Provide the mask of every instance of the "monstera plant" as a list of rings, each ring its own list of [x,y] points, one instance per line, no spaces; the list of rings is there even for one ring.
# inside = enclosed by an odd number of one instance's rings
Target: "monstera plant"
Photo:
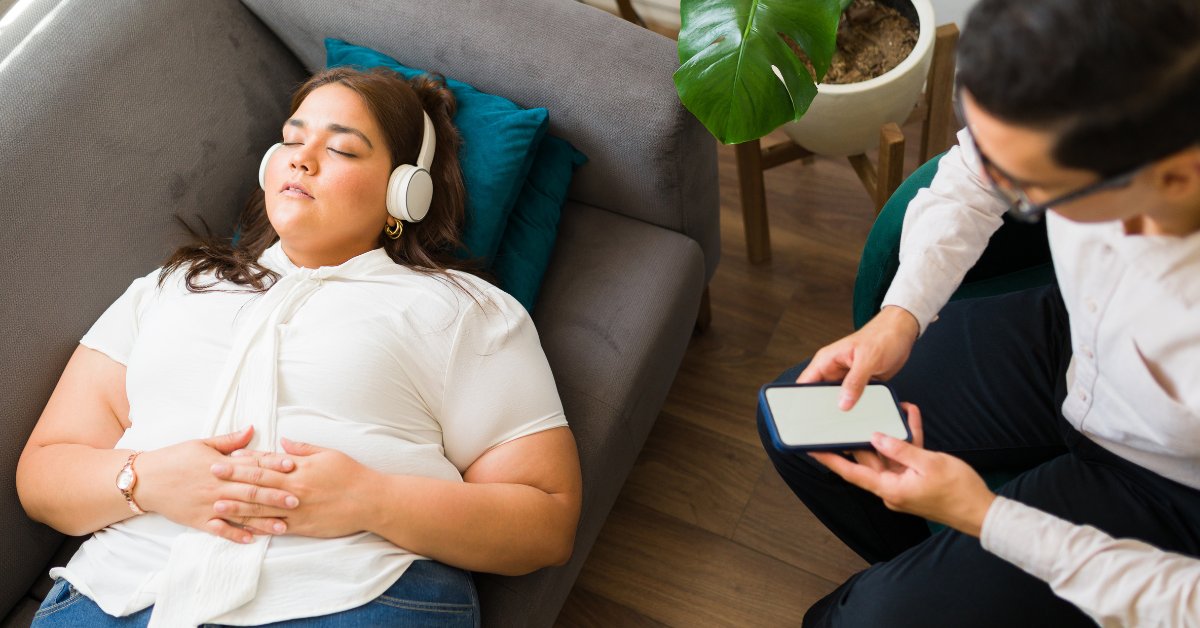
[[[800,118],[817,94],[816,83],[824,77],[833,56],[839,17],[852,0],[682,0],[678,49],[681,65],[673,77],[681,102],[723,143],[732,144],[760,138],[782,124]],[[793,52],[784,36],[796,42],[808,57],[816,76],[810,73],[804,62]]]

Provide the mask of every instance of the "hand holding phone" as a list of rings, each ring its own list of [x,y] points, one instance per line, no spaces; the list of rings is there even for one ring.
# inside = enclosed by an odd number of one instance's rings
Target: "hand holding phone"
[[[876,431],[911,443],[912,435],[904,413],[890,388],[880,382],[867,385],[861,397],[852,409],[844,411],[839,408],[841,391],[839,383],[821,383],[817,384],[768,384],[760,390],[760,404],[766,419],[766,425],[776,446],[783,450],[804,451],[837,451],[859,449],[872,449],[871,437]]]

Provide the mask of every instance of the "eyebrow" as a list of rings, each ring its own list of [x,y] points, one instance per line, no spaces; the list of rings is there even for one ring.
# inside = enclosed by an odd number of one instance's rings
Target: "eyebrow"
[[[373,150],[373,144],[364,133],[357,129],[334,123],[325,127],[331,132],[337,134],[350,134],[355,135],[363,140],[369,148]],[[303,120],[292,118],[287,121],[287,125],[302,129],[306,128],[306,124]]]

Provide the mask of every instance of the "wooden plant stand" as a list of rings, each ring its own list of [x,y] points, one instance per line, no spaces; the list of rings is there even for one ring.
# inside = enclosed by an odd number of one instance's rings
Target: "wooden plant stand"
[[[736,156],[746,242],[749,260],[755,264],[768,262],[771,256],[765,190],[763,174],[766,170],[797,159],[811,160],[813,153],[789,140],[763,148],[759,139],[736,145]],[[959,33],[957,26],[952,23],[939,26],[936,31],[934,49],[924,94],[905,123],[922,120],[920,159],[922,163],[952,145],[954,115],[952,111],[954,56]],[[905,137],[897,124],[889,123],[881,127],[878,164],[873,164],[865,154],[851,155],[848,159],[874,203],[877,214],[903,179]]]

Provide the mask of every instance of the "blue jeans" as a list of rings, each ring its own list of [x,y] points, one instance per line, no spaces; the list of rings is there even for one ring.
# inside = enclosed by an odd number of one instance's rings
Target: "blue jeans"
[[[431,560],[416,560],[390,588],[377,598],[362,606],[333,614],[289,620],[265,625],[273,628],[325,628],[379,626],[480,627],[480,616],[478,599],[471,576],[468,572]],[[64,579],[58,579],[36,614],[31,628],[79,627],[84,628],[128,628],[143,627],[148,624],[152,607],[125,617],[113,617],[105,613],[90,599],[80,593]]]

